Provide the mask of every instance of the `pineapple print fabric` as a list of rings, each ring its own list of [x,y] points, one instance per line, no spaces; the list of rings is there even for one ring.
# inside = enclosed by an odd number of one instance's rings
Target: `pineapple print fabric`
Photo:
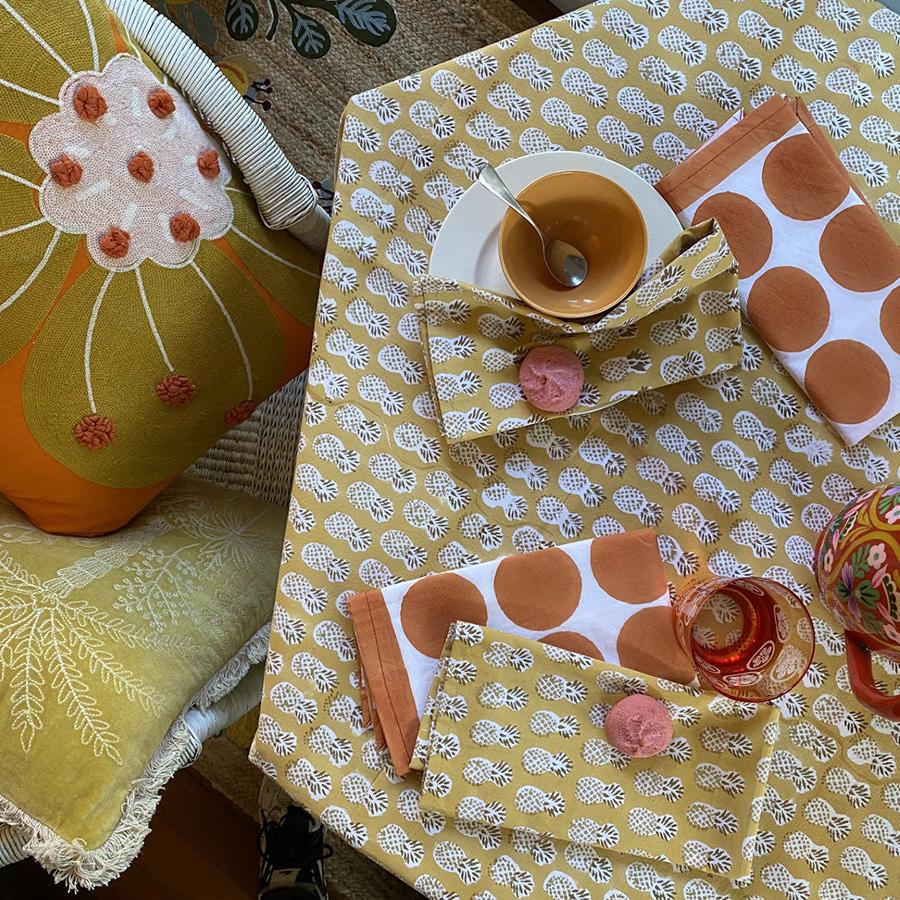
[[[453,818],[461,830],[480,841],[486,849],[499,845],[499,830],[509,830],[509,841],[539,847],[554,840],[569,841],[569,854],[595,859],[607,852],[645,857],[734,879],[748,876],[775,742],[779,734],[779,711],[772,706],[743,704],[523,638],[461,621],[451,627],[417,743],[414,767],[423,770],[421,808]],[[621,698],[639,692],[663,701],[673,718],[674,736],[664,752],[650,759],[629,759],[606,742],[603,722],[607,711]]]
[[[718,217],[739,263],[741,305],[757,331],[847,444],[853,445],[900,410],[900,249],[853,187],[848,175],[800,99],[773,98],[747,115],[738,114],[723,126],[719,134],[663,179],[657,186],[685,223],[701,221],[711,215]]]
[[[894,240],[900,238],[895,156],[889,152],[900,96],[895,73],[897,16],[880,4],[863,0],[613,0],[589,5],[525,33],[360,95],[348,105],[338,155],[336,213],[327,254],[260,720],[252,757],[263,770],[347,841],[432,898],[567,898],[571,900],[867,899],[895,894],[900,793],[897,785],[900,727],[864,709],[849,689],[842,633],[818,599],[812,567],[814,541],[831,516],[859,492],[896,476],[900,464],[900,426],[888,421],[851,449],[844,446],[754,330],[743,322],[739,366],[643,392],[589,416],[561,417],[507,433],[446,443],[429,383],[412,283],[427,273],[431,244],[449,208],[477,176],[479,164],[559,147],[603,153],[654,182],[682,161],[738,109],[755,107],[779,92],[799,93]],[[778,579],[809,603],[817,640],[815,660],[801,683],[776,702],[782,714],[749,877],[734,883],[724,877],[612,853],[581,854],[563,839],[530,844],[501,829],[500,845],[487,850],[451,817],[421,809],[420,782],[399,777],[365,721],[360,701],[359,661],[346,601],[354,594],[553,545],[641,528],[655,528],[666,578],[678,586],[693,578],[754,574]],[[876,656],[875,677],[890,691],[900,689],[897,666]],[[577,517],[582,520],[575,538],[562,533]]]
[[[740,360],[740,315],[738,309],[736,263],[716,222],[706,221],[681,234],[645,274],[640,285],[610,313],[590,323],[570,323],[545,317],[514,301],[463,285],[431,278],[422,280],[414,291],[420,296],[425,360],[445,439],[451,443],[493,434],[503,434],[564,416],[537,412],[526,400],[518,383],[518,366],[527,351],[536,346],[554,343],[574,350],[583,364],[586,382],[577,404],[565,415],[589,417],[643,390],[696,378],[737,365]]]
[[[645,530],[603,537],[495,560],[452,573],[442,573],[358,595],[348,600],[371,719],[383,733],[396,771],[406,773],[419,723],[450,625],[462,617],[482,624],[685,683],[694,680],[693,665],[676,640],[668,591],[654,531]]]

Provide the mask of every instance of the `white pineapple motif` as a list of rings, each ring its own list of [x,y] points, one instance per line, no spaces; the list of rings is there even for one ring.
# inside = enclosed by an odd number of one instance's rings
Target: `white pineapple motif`
[[[703,802],[695,802],[689,805],[686,816],[689,822],[696,828],[705,830],[712,829],[724,835],[734,834],[738,829],[739,823],[737,817],[729,810],[719,808]]]
[[[494,107],[505,111],[513,121],[519,122],[527,120],[531,116],[532,106],[531,101],[526,97],[520,94],[507,82],[500,82],[491,89],[487,96],[488,102]]]
[[[494,682],[488,682],[483,685],[479,693],[479,701],[485,708],[496,709],[504,707],[516,711],[523,709],[527,705],[528,699],[527,691],[518,686],[509,688],[502,684]]]
[[[319,693],[327,693],[333,690],[337,685],[337,673],[312,654],[306,652],[302,652],[295,655],[291,662],[291,671],[298,677],[310,681]]]
[[[745,735],[738,732],[731,732],[720,727],[710,726],[701,730],[700,739],[703,746],[708,752],[720,754],[726,752],[738,758],[748,755],[752,752],[753,746],[749,738]]]
[[[316,770],[308,760],[302,758],[293,762],[286,771],[287,780],[291,783],[306,790],[311,798],[315,800],[322,800],[330,793],[333,785],[331,775],[326,772]]]
[[[624,803],[625,795],[624,789],[617,783],[608,783],[592,776],[585,776],[578,779],[576,786],[576,798],[581,802],[587,805],[605,804],[615,809],[620,807]]]
[[[549,126],[563,128],[573,138],[580,138],[587,134],[588,123],[586,118],[572,109],[566,101],[559,97],[549,97],[542,105],[540,109],[541,116]]]
[[[716,58],[718,63],[725,68],[732,71],[736,71],[741,78],[746,81],[753,80],[759,77],[762,71],[762,63],[759,58],[747,53],[741,45],[733,41],[724,41],[716,51]]]
[[[871,889],[879,889],[885,887],[888,883],[888,874],[886,868],[882,865],[873,861],[867,852],[858,846],[850,845],[843,849],[840,856],[840,864],[846,871],[863,877]]]
[[[510,833],[510,844],[517,852],[529,854],[537,865],[544,866],[551,864],[556,858],[557,852],[554,840],[549,836],[527,827],[514,827]]]
[[[853,828],[849,817],[836,811],[832,805],[822,798],[816,797],[806,804],[803,811],[805,817],[810,824],[824,828],[832,841],[844,841]]]
[[[672,840],[676,836],[678,828],[676,820],[669,814],[659,815],[646,808],[637,806],[629,811],[627,819],[629,827],[635,834],[645,837],[658,837],[666,841]]]
[[[573,878],[567,874],[559,871],[552,871],[545,879],[543,883],[543,889],[552,900],[591,900],[591,892],[583,888],[579,888]]]
[[[545,791],[532,785],[524,785],[517,790],[515,797],[516,807],[522,814],[530,815],[545,814],[556,818],[564,813],[566,804],[563,796],[557,791]]]
[[[510,667],[517,671],[526,671],[534,665],[534,657],[531,651],[526,648],[513,646],[503,641],[492,641],[483,654],[484,661],[495,668],[505,668]]]
[[[576,67],[569,67],[562,75],[560,83],[564,90],[583,99],[593,108],[606,108],[608,101],[608,92],[605,86],[594,81],[591,76],[586,70]]]
[[[668,25],[661,30],[658,36],[658,41],[663,48],[671,52],[679,54],[687,66],[695,66],[701,64],[706,58],[706,46],[702,41],[694,40],[682,29],[674,25]]]
[[[815,787],[817,782],[816,770],[809,766],[805,766],[799,758],[789,751],[783,750],[777,750],[772,754],[771,773],[775,776],[790,781],[798,793],[807,793]]]
[[[713,100],[724,110],[729,111],[739,108],[741,104],[741,95],[738,89],[728,84],[724,78],[717,72],[710,70],[706,70],[698,75],[695,80],[695,86],[699,94],[706,99]]]
[[[548,25],[536,28],[531,33],[531,40],[535,47],[542,50],[550,51],[555,62],[566,62],[570,60],[574,51],[573,42],[568,38],[558,33],[553,27]]]
[[[900,829],[895,828],[889,820],[877,814],[870,814],[863,819],[860,829],[862,834],[870,841],[880,844],[886,848],[891,856],[900,856]]]
[[[502,788],[509,784],[512,778],[512,767],[504,761],[493,762],[484,758],[474,757],[467,762],[463,771],[463,776],[466,781],[476,786],[489,783]]]
[[[366,482],[353,482],[348,487],[346,491],[347,498],[354,507],[369,513],[376,522],[384,522],[392,517],[394,510],[393,504],[391,500],[380,495],[375,488]]]
[[[481,876],[482,866],[479,859],[472,857],[467,857],[463,848],[458,844],[452,841],[440,841],[434,846],[433,857],[436,864],[445,871],[457,875],[464,884],[469,885],[478,881]]]
[[[672,495],[681,492],[686,484],[684,476],[679,472],[671,470],[666,462],[659,457],[651,456],[641,457],[636,467],[637,474],[643,479],[657,484],[661,486],[665,494]]]
[[[826,870],[830,861],[830,852],[826,846],[816,844],[810,837],[803,832],[791,832],[783,839],[783,847],[786,853],[793,858],[804,861],[812,872],[821,872]]]
[[[556,735],[568,738],[576,736],[580,731],[580,725],[578,719],[573,716],[561,716],[549,710],[538,710],[531,716],[529,724],[531,732],[537,736]]]
[[[696,765],[694,772],[695,783],[701,788],[708,791],[722,790],[728,797],[734,797],[744,793],[746,786],[745,779],[737,772],[723,769],[715,764],[703,762]]]
[[[295,752],[297,744],[296,735],[281,728],[271,716],[261,715],[257,736],[261,743],[271,747],[278,756],[286,756]]]
[[[399,856],[407,868],[416,868],[421,865],[424,855],[423,845],[420,841],[411,839],[403,828],[395,824],[389,824],[380,830],[376,835],[376,839],[379,846],[384,852],[393,855]]]
[[[502,886],[507,886],[514,897],[519,898],[530,896],[534,889],[534,878],[531,873],[521,868],[518,863],[505,853],[495,859],[490,868],[490,876],[495,883]]]
[[[847,770],[840,767],[836,767],[827,770],[825,774],[825,784],[828,790],[837,795],[844,796],[854,809],[861,809],[868,805],[871,799],[871,788],[869,784],[858,779]]]
[[[492,825],[501,826],[506,818],[506,808],[498,801],[486,801],[481,798],[473,796],[465,796],[459,801],[456,808],[456,819],[466,821],[477,822]]]
[[[652,770],[642,770],[635,773],[634,778],[634,787],[637,793],[645,797],[662,797],[670,802],[674,802],[683,796],[684,787],[682,779],[676,776],[666,777]]]
[[[541,92],[548,90],[553,82],[553,72],[548,68],[539,64],[536,58],[528,52],[522,52],[513,57],[509,63],[509,72],[515,78],[527,81],[533,90]]]
[[[572,769],[572,761],[569,756],[562,752],[554,753],[542,747],[531,747],[524,751],[522,759],[523,768],[530,774],[534,775],[551,774],[561,777],[568,775]]]
[[[491,746],[496,744],[508,749],[518,745],[520,738],[519,730],[513,725],[502,725],[492,720],[482,719],[475,722],[470,731],[470,737],[476,745],[484,747]]]

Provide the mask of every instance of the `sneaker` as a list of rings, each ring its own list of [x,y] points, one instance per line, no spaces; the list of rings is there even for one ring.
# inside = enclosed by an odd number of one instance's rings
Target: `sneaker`
[[[324,860],[332,855],[332,848],[324,842],[324,826],[296,804],[270,779],[265,779],[260,792],[260,815],[259,850],[261,858],[258,892],[259,900],[327,900],[327,890],[324,871]]]

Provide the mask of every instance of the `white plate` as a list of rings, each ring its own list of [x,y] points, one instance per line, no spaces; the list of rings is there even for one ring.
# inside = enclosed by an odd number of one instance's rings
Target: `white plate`
[[[432,249],[429,270],[431,274],[475,285],[496,293],[510,295],[514,293],[503,275],[498,254],[498,232],[507,207],[478,183],[469,187],[447,215]],[[653,187],[629,169],[605,158],[573,151],[554,151],[516,158],[498,167],[498,171],[515,194],[545,175],[565,171],[586,171],[609,178],[628,192],[640,209],[647,227],[648,241],[647,260],[653,260],[680,233],[682,227],[673,211]]]

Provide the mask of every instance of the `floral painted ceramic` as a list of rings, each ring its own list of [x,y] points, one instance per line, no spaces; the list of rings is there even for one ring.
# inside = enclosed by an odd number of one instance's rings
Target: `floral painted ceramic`
[[[816,552],[817,577],[822,601],[835,615],[845,629],[849,675],[852,688],[861,701],[884,716],[900,721],[900,696],[885,696],[875,685],[869,658],[869,651],[876,651],[900,663],[900,484],[891,484],[870,491],[858,497],[837,514],[820,536]]]

